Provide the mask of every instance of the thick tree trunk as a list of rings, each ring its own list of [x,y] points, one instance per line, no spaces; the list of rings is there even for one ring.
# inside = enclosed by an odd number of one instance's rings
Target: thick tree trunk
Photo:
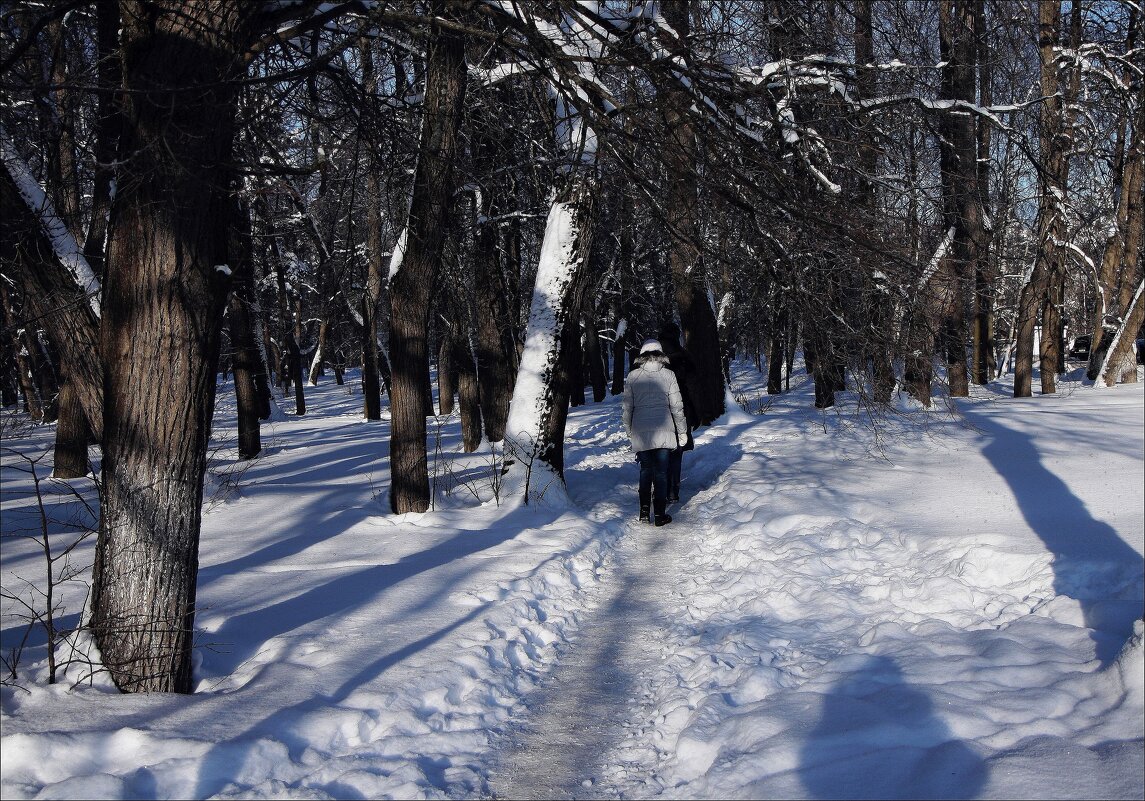
[[[1100,376],[1102,382],[1108,386],[1112,386],[1120,380],[1125,383],[1135,383],[1137,379],[1137,369],[1134,356],[1134,337],[1145,322],[1145,299],[1142,294],[1145,289],[1145,279],[1138,283],[1136,291],[1128,306],[1125,318],[1120,327],[1112,336],[1112,342],[1109,347],[1102,365]]]
[[[58,399],[58,415],[56,423],[52,477],[63,479],[71,479],[85,476],[89,473],[88,447],[91,440],[91,434],[83,408],[77,381],[73,381],[66,373],[61,376]]]
[[[579,334],[578,320],[584,297],[586,264],[592,241],[592,223],[596,185],[594,166],[577,167],[549,210],[530,312],[526,343],[506,429],[507,446],[519,469],[524,468],[527,473],[523,499],[527,503],[538,494],[543,494],[552,481],[563,482],[563,442],[568,410],[568,384],[567,363],[570,353],[568,339]]]
[[[101,346],[105,367],[103,502],[93,575],[91,627],[105,665],[121,691],[192,691],[191,661],[202,490],[215,389],[221,316],[230,278],[215,266],[226,263],[230,148],[235,104],[233,82],[247,35],[246,23],[258,6],[172,0],[161,3],[122,2],[124,83],[128,100],[122,152],[127,155],[119,176],[101,330]]]
[[[974,287],[974,276],[980,272],[980,260],[986,245],[985,216],[979,184],[978,139],[974,117],[966,113],[950,113],[942,116],[940,140],[944,227],[955,231],[948,258],[944,260],[945,276],[942,298],[948,383],[951,397],[966,397],[969,392],[969,377],[966,347],[970,334],[966,312]],[[942,93],[944,98],[972,104],[976,101],[975,60],[977,54],[976,23],[977,0],[957,0],[939,4],[940,30],[943,60],[942,75]]]
[[[391,331],[390,335],[391,397],[391,509],[396,513],[425,511],[430,506],[426,446],[426,392],[429,380],[428,322],[431,292],[439,264],[449,206],[453,192],[453,170],[466,81],[464,43],[459,34],[449,28],[439,28],[429,42],[423,121],[408,224],[408,244],[402,263],[391,283]],[[434,4],[437,12],[446,13],[455,3],[442,1]]]
[[[505,279],[505,271],[511,267],[498,247],[498,230],[487,224],[476,236],[474,257],[476,302],[475,337],[476,357],[482,413],[486,435],[491,442],[501,441],[505,435],[505,426],[514,383],[516,356],[514,325],[509,318],[508,285]]]
[[[519,255],[519,231],[515,222],[497,223],[496,219],[514,210],[515,199],[512,192],[494,177],[503,165],[497,163],[501,134],[501,120],[492,119],[483,109],[474,115],[471,137],[476,175],[487,181],[487,189],[480,194],[473,243],[474,340],[473,347],[477,367],[482,416],[486,436],[492,443],[503,440],[515,378],[517,362]]]
[[[1040,90],[1044,98],[1039,119],[1042,168],[1039,172],[1039,207],[1036,227],[1038,246],[1035,264],[1029,280],[1021,291],[1018,310],[1014,397],[1029,397],[1032,393],[1033,347],[1035,330],[1039,317],[1041,322],[1040,373],[1042,394],[1056,392],[1056,375],[1060,350],[1060,320],[1056,300],[1059,296],[1063,272],[1064,249],[1062,245],[1068,238],[1068,212],[1064,207],[1069,181],[1069,153],[1073,137],[1073,99],[1077,96],[1080,76],[1076,68],[1071,74],[1069,84],[1064,88],[1059,84],[1057,59],[1058,31],[1061,10],[1059,3],[1039,3]],[[1075,46],[1080,43],[1081,19],[1080,5],[1075,4],[1071,16],[1071,37]]]
[[[676,302],[684,337],[684,346],[695,369],[689,373],[689,390],[702,425],[710,424],[724,413],[724,382],[717,322],[708,297],[705,272],[698,247],[697,228],[698,193],[696,172],[697,142],[690,109],[695,100],[677,84],[671,83],[661,88],[663,98],[662,113],[670,135],[664,149],[668,178],[664,201],[668,232],[668,263],[674,286]],[[685,41],[690,33],[690,1],[664,4],[662,10],[666,20]]]
[[[1132,68],[1126,65],[1123,77],[1125,85],[1137,85],[1136,112],[1132,119],[1121,119],[1116,144],[1117,152],[1124,156],[1115,162],[1114,186],[1121,185],[1115,217],[1116,226],[1104,249],[1099,275],[1091,326],[1091,347],[1087,375],[1093,381],[1100,375],[1103,356],[1108,347],[1102,342],[1108,335],[1106,325],[1121,314],[1128,296],[1119,290],[1126,287],[1131,294],[1134,285],[1145,231],[1145,84],[1135,77]],[[1140,28],[1140,17],[1133,16],[1127,32],[1126,52],[1133,51]]]

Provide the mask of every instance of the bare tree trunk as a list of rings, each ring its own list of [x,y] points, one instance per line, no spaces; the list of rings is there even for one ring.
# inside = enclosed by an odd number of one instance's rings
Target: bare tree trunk
[[[528,333],[521,363],[521,373],[511,406],[506,435],[512,442],[512,451],[518,462],[527,462],[534,475],[538,473],[535,462],[542,462],[555,480],[563,482],[563,442],[569,404],[569,376],[567,367],[571,352],[569,340],[579,334],[579,316],[584,301],[586,264],[592,241],[592,222],[596,187],[595,164],[575,168],[549,210],[542,253],[550,256],[539,265],[530,313]],[[530,494],[546,489],[530,477],[531,484],[525,487],[524,501],[529,502]]]
[[[992,232],[983,224],[984,237],[977,256],[974,274],[974,312],[972,333],[973,349],[972,359],[974,384],[986,385],[997,372],[994,347],[994,305],[996,270],[992,262]],[[992,89],[993,61],[990,53],[986,21],[985,0],[974,0],[974,30],[976,57],[979,73],[979,104],[989,108],[993,103]],[[990,202],[991,125],[980,123],[976,125],[979,205],[984,216],[989,214]]]
[[[599,334],[597,330],[595,314],[590,311],[585,317],[585,357],[589,370],[589,378],[593,391],[593,398],[596,403],[602,402],[607,397],[607,379],[605,369],[605,361],[601,351]]]
[[[773,282],[770,289],[772,296],[770,351],[768,358],[768,381],[767,390],[768,394],[779,394],[784,390],[782,384],[784,361],[784,354],[787,337],[788,319],[788,314],[785,308],[779,308],[782,301],[782,290],[778,282]]]
[[[979,184],[978,142],[973,115],[964,113],[942,116],[940,142],[943,195],[944,227],[955,231],[948,258],[943,263],[945,278],[941,292],[949,388],[952,397],[965,397],[970,393],[966,346],[969,335],[966,312],[986,239]],[[939,10],[943,65],[942,70],[942,93],[945,98],[970,103],[976,102],[975,61],[977,50],[976,0],[956,0],[940,3]]]
[[[121,691],[192,691],[191,663],[202,492],[218,362],[220,321],[230,278],[215,265],[226,264],[230,149],[235,111],[234,84],[255,6],[183,0],[146,3],[122,1],[124,81],[128,105],[122,153],[130,154],[120,170],[101,330],[101,348],[105,365],[103,502],[93,575],[92,628],[105,665]]]
[[[1055,302],[1062,278],[1064,253],[1060,243],[1067,239],[1067,211],[1063,206],[1068,192],[1069,150],[1072,140],[1073,114],[1072,108],[1080,77],[1075,68],[1069,86],[1062,90],[1057,73],[1057,52],[1060,3],[1038,3],[1041,92],[1044,98],[1040,118],[1040,135],[1043,169],[1039,171],[1039,208],[1036,228],[1039,246],[1034,267],[1027,283],[1021,290],[1018,310],[1014,397],[1029,397],[1032,393],[1033,339],[1041,308],[1040,372],[1042,393],[1047,394],[1056,392],[1056,372],[1060,349],[1060,322]],[[1080,5],[1074,4],[1071,39],[1080,39],[1081,12]]]
[[[233,370],[237,404],[239,459],[253,459],[261,450],[260,419],[270,418],[270,390],[265,361],[255,333],[259,317],[257,295],[253,283],[253,267],[250,236],[250,222],[246,211],[236,199],[231,201],[231,211],[234,216],[230,231],[231,268],[234,282],[228,305],[228,325],[233,352]]]
[[[391,332],[390,336],[391,386],[391,509],[396,513],[425,511],[430,504],[426,446],[426,390],[429,379],[428,320],[431,290],[435,283],[453,185],[453,171],[466,79],[463,38],[449,27],[437,29],[428,44],[424,115],[408,223],[408,246],[402,263],[391,283]],[[435,16],[444,14],[457,5],[451,0],[434,2]]]
[[[451,322],[441,340],[438,350],[438,409],[440,415],[446,416],[454,412],[454,400],[457,394],[457,372],[454,361],[455,336],[459,335],[455,328],[460,326],[455,322]]]
[[[10,172],[12,165],[8,164],[6,169],[0,171],[0,258],[12,268],[12,277],[18,282],[21,295],[31,316],[45,326],[56,349],[65,380],[74,383],[67,402],[76,397],[81,405],[92,437],[99,441],[103,431],[103,363],[98,351],[99,321],[95,314],[92,301],[60,258],[45,229],[45,221],[32,212]],[[34,359],[39,345],[28,352]]]
[[[892,327],[893,313],[891,295],[878,276],[877,266],[869,265],[862,271],[863,281],[861,302],[865,307],[868,337],[862,344],[864,365],[870,363],[873,395],[876,402],[885,404],[891,400],[895,380],[890,344],[893,339]],[[857,0],[855,7],[856,18],[854,44],[857,73],[856,89],[858,101],[874,97],[877,91],[872,14],[872,0]],[[878,168],[878,150],[873,122],[867,120],[859,132],[859,174],[856,199],[862,209],[870,216],[876,213],[877,199],[873,180]],[[769,377],[769,393],[773,382]],[[774,378],[777,388],[779,375]]]
[[[36,422],[42,422],[43,413],[34,379],[34,367],[31,361],[31,354],[26,343],[27,326],[22,322],[13,305],[6,282],[0,281],[0,308],[2,308],[4,327],[10,338],[12,351],[15,362],[19,390],[24,402],[24,410],[30,419]]]
[[[362,363],[363,411],[366,420],[381,420],[380,352],[377,339],[379,324],[378,316],[384,284],[384,277],[381,185],[378,179],[378,165],[373,143],[368,143],[367,148],[366,214],[367,274],[361,305],[362,324]],[[359,50],[362,60],[363,79],[368,97],[372,98],[377,91],[378,83],[373,61],[371,43],[368,38],[362,38]]]
[[[1093,337],[1091,341],[1091,358],[1088,373],[1091,378],[1097,378],[1103,369],[1101,360],[1106,349],[1103,342],[1108,333],[1103,328],[1115,320],[1125,321],[1135,288],[1140,282],[1143,268],[1141,255],[1145,229],[1145,101],[1145,87],[1138,82],[1138,96],[1135,116],[1131,123],[1129,141],[1122,178],[1122,190],[1116,216],[1117,226],[1115,232],[1106,245],[1099,279],[1097,308],[1095,312]]]
[[[86,476],[89,471],[88,447],[91,440],[91,434],[84,411],[77,381],[72,380],[65,372],[61,377],[58,399],[58,411],[53,461],[53,478],[70,479]]]
[[[1135,383],[1137,379],[1137,371],[1134,355],[1134,336],[1145,322],[1145,299],[1142,294],[1145,289],[1145,279],[1138,283],[1136,291],[1128,306],[1125,318],[1120,327],[1113,335],[1113,340],[1108,349],[1100,373],[1101,381],[1108,386],[1112,386],[1120,380],[1125,383]]]
[[[455,320],[451,325],[447,341],[443,345],[443,351],[448,347],[452,375],[457,394],[464,451],[468,453],[476,451],[482,441],[482,421],[477,370],[466,329],[460,320]]]
[[[663,87],[662,112],[670,135],[664,149],[668,175],[665,202],[668,230],[668,262],[673,281],[677,306],[684,335],[684,346],[695,368],[689,374],[689,390],[702,425],[710,424],[724,413],[724,384],[717,322],[708,297],[704,268],[698,247],[697,228],[698,189],[696,172],[697,144],[690,109],[695,100],[675,83]],[[662,6],[663,16],[684,41],[689,37],[691,3],[682,0]]]

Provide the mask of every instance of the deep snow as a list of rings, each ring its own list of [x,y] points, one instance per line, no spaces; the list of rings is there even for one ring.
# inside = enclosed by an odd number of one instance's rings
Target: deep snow
[[[802,374],[790,394],[766,397],[763,377],[740,365],[733,386],[743,404],[697,437],[673,524],[659,529],[634,521],[636,469],[620,426],[618,398],[571,410],[567,451],[569,498],[552,492],[539,507],[496,503],[496,453],[461,454],[456,418],[429,427],[435,509],[424,514],[388,515],[388,423],[361,421],[355,385],[308,387],[308,416],[279,416],[264,430],[265,455],[243,468],[235,460],[230,387],[222,386],[201,548],[196,695],[119,696],[102,675],[73,686],[88,671],[74,664],[63,683],[47,687],[43,632],[34,630],[18,664],[18,684],[2,688],[0,791],[5,798],[750,797],[901,797],[1142,798],[1145,745],[1142,641],[1145,383],[1095,390],[1071,376],[1057,396],[1014,400],[1003,383],[929,412],[909,407],[876,416],[847,393],[834,411],[815,412]],[[26,464],[6,449],[1,466],[4,592],[28,595],[24,579],[42,587],[43,558],[26,535],[38,526]],[[50,457],[51,427],[21,432],[7,427],[3,447]],[[4,598],[2,637],[6,659],[24,635],[19,606]],[[64,623],[77,621],[85,585],[76,580],[61,586]],[[67,501],[65,486],[43,482],[49,500]],[[52,536],[57,550],[77,535],[62,529]],[[90,562],[90,539],[75,554]],[[68,485],[90,494],[90,480]]]

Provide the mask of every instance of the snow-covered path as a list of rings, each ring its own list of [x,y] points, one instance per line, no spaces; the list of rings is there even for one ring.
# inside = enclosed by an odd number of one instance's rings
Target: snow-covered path
[[[639,678],[661,654],[659,648],[670,610],[673,587],[678,586],[682,551],[680,523],[660,528],[633,522],[604,575],[605,595],[590,618],[581,624],[585,636],[575,640],[551,676],[527,701],[528,718],[509,729],[503,751],[491,772],[490,782],[495,798],[579,798],[616,797],[610,782],[602,786],[607,757],[622,743],[630,723],[631,704],[639,687]]]

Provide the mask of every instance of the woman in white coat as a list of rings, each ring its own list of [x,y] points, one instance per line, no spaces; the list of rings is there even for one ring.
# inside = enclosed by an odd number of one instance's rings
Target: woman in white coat
[[[623,422],[640,465],[639,499],[641,520],[647,519],[659,526],[671,522],[671,518],[666,512],[668,468],[670,452],[686,440],[688,430],[679,385],[659,342],[651,338],[645,341],[626,380],[623,398]]]

